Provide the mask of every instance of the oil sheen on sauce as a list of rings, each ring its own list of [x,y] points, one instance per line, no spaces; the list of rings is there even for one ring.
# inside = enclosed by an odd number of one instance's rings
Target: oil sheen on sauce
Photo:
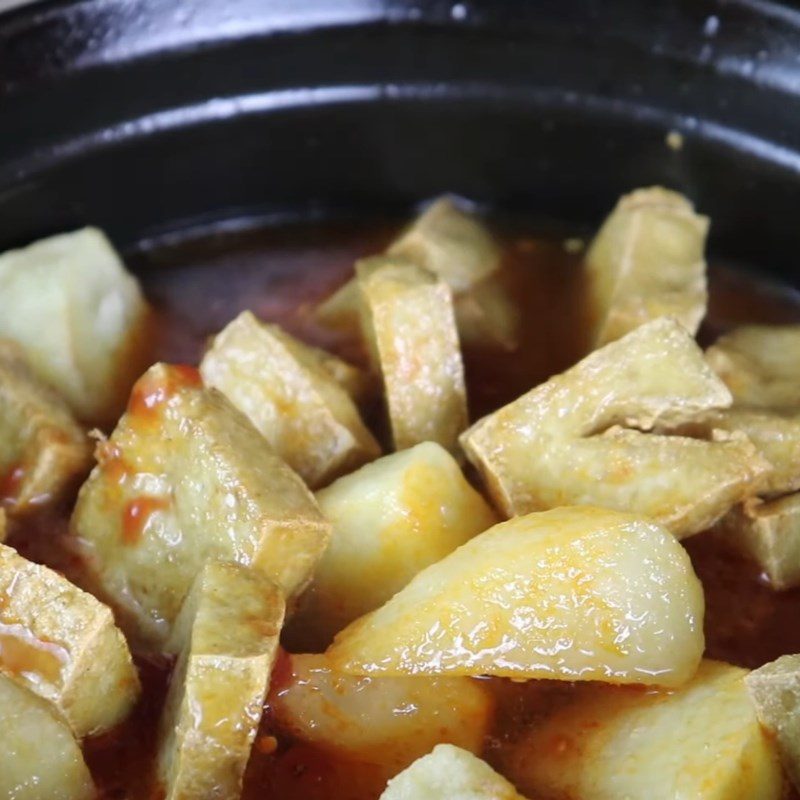
[[[200,237],[131,258],[157,314],[155,360],[196,365],[206,340],[245,308],[305,339],[357,362],[364,358],[359,344],[316,325],[312,312],[315,304],[348,278],[355,258],[378,252],[398,229],[390,224],[346,224],[265,229]],[[464,353],[472,420],[493,410],[575,362],[583,354],[585,326],[581,299],[580,256],[567,253],[560,241],[535,238],[509,227],[497,228],[504,243],[510,278],[522,310],[522,338],[516,352],[468,350]],[[705,588],[707,655],[747,667],[757,666],[783,653],[800,652],[800,591],[773,592],[752,565],[701,534],[685,542]],[[248,800],[372,800],[379,792],[359,786],[348,764],[338,762],[334,754],[272,735],[268,707],[248,767],[244,796]],[[105,798],[139,798],[152,761],[154,735],[169,668],[168,663],[140,663],[145,694],[135,713],[121,728],[86,744],[87,758]],[[747,322],[800,322],[800,295],[728,268],[714,267],[710,271],[710,308],[699,338],[704,346],[730,327]],[[558,693],[543,694],[537,686],[494,681],[498,707],[497,718],[483,754],[489,759],[523,726],[534,723]],[[366,415],[381,436],[379,410]],[[133,532],[143,509],[131,509]]]

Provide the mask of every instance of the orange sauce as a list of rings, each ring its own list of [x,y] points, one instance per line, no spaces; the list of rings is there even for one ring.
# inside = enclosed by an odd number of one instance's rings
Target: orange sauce
[[[55,643],[46,641],[32,635],[25,625],[17,624],[9,624],[0,622],[0,658],[4,671],[12,675],[34,674],[50,684],[57,684],[63,668],[68,660],[68,653],[63,647]]]
[[[149,496],[141,496],[132,499],[126,503],[123,512],[122,537],[124,544],[131,546],[137,545],[151,516],[158,511],[169,509],[169,501],[165,498]]]
[[[200,387],[202,383],[198,369],[192,366],[181,364],[170,364],[160,373],[145,373],[136,383],[132,389],[127,409],[128,413],[140,426],[156,427],[164,406],[177,392],[184,388]]]
[[[0,479],[0,504],[7,506],[13,506],[16,502],[27,473],[25,466],[21,463],[17,463],[12,465]]]

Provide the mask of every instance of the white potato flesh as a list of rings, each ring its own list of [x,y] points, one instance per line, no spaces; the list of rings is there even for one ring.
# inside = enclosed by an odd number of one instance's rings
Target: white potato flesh
[[[409,767],[390,781],[380,800],[477,800],[525,800],[508,781],[496,772],[486,763],[469,752],[454,746],[442,744],[438,746],[429,754],[417,760]]]
[[[0,544],[0,671],[45,699],[66,719],[78,737],[102,732],[122,721],[131,709],[139,694],[139,680],[123,635],[116,627],[110,609],[51,569],[28,561],[10,547]]]
[[[399,258],[376,257],[358,262],[356,268],[362,300],[363,330],[370,347],[374,367],[382,375],[389,417],[395,449],[401,450],[424,441],[435,441],[454,453],[458,447],[458,436],[467,426],[467,411],[464,372],[455,320],[451,290],[446,283],[435,278],[431,272]]]
[[[0,255],[0,335],[15,340],[23,347],[35,373],[60,391],[80,420],[99,424],[111,423],[124,406],[124,399],[133,381],[144,366],[140,349],[147,320],[147,307],[136,279],[130,275],[105,235],[94,227],[39,240],[23,249],[9,251]]]
[[[327,646],[335,634],[356,618],[380,606],[401,589],[422,569],[437,561],[498,521],[496,515],[477,491],[470,486],[453,457],[439,445],[428,442],[380,459],[341,479],[316,494],[323,515],[334,525],[331,541],[320,562],[311,585],[304,595],[289,625],[291,649],[319,651]]]
[[[700,800],[779,800],[782,796],[782,774],[775,745],[760,727],[745,687],[746,670],[718,662],[704,661],[696,675],[685,685],[671,692],[631,691],[629,687],[579,686],[574,700],[522,736],[501,759],[503,772],[525,793],[542,800],[561,800],[566,797],[588,800],[674,800],[679,797]]]
[[[502,523],[475,538],[421,573],[382,607],[355,622],[338,635],[328,653],[334,668],[357,675],[491,675],[523,679],[595,680],[614,683],[680,685],[692,676],[702,655],[704,600],[701,586],[681,545],[663,528],[633,516],[605,509],[573,507],[532,514]]]
[[[330,534],[330,525],[322,516],[313,497],[300,478],[272,450],[255,428],[220,392],[202,388],[196,369],[158,364],[147,371],[134,388],[128,410],[108,441],[98,446],[98,464],[80,492],[70,527],[86,557],[85,584],[113,605],[127,634],[139,649],[148,650],[163,645],[182,602],[197,573],[208,559],[232,560],[256,568],[277,582],[290,599],[306,587]]]
[[[45,703],[32,693],[0,674],[0,727],[3,731],[3,745],[0,749],[0,795],[7,800],[92,800],[97,795],[89,771],[83,759],[80,748],[66,723],[55,717]]]
[[[693,335],[705,314],[707,301],[706,270],[704,251],[709,222],[707,218],[696,214],[691,203],[680,194],[657,187],[638,190],[622,197],[595,237],[586,255],[591,313],[594,319],[593,341],[596,348],[617,339],[649,321],[664,316],[675,317]]]
[[[243,312],[215,337],[199,367],[205,385],[218,389],[248,418],[274,449],[313,489],[379,456],[380,447],[364,424],[350,395],[321,364],[316,353],[303,345],[277,326],[260,323],[251,312]]]
[[[597,505],[641,514],[663,524],[679,538],[704,530],[721,517],[731,506],[759,490],[770,466],[743,435],[710,441],[651,433],[653,428],[673,427],[697,418],[703,412],[731,405],[730,393],[705,363],[700,350],[680,323],[665,317],[647,324],[584,358],[581,362],[473,425],[460,439],[468,458],[478,469],[495,504],[508,516],[565,505]]]

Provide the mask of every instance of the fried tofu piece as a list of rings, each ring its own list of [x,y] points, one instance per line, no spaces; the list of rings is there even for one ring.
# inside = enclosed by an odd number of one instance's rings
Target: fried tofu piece
[[[628,514],[597,508],[573,507],[519,517],[491,528],[419,574],[382,607],[356,621],[337,636],[328,654],[334,669],[364,675],[493,675],[518,679],[548,679],[679,686],[693,675],[703,651],[704,594],[685,550],[665,529]]]
[[[243,312],[215,337],[199,366],[204,383],[219,390],[248,418],[274,449],[312,488],[320,486],[378,456],[381,448],[363,422],[353,400],[322,363],[318,353],[300,343],[277,326],[261,323],[249,312]]]
[[[255,567],[277,582],[290,599],[303,591],[330,536],[330,524],[323,518],[310,491],[251,424],[220,392],[203,388],[196,369],[158,364],[151,368],[135,385],[128,409],[109,440],[98,447],[98,464],[81,490],[71,523],[76,542],[88,552],[85,584],[113,605],[128,636],[142,650],[162,646],[189,587],[204,563],[213,557]]]
[[[125,639],[115,625],[110,609],[51,569],[28,561],[10,547],[0,544],[0,671],[45,699],[66,719],[77,737],[103,732],[121,721],[128,713],[139,695],[139,681]]]
[[[783,656],[748,674],[745,679],[745,683],[760,723],[775,740],[786,772],[795,788],[800,790],[800,655],[793,654]]]
[[[91,445],[83,429],[77,424],[65,403],[52,389],[35,376],[27,364],[21,348],[13,342],[0,339],[0,473],[3,477],[0,483],[0,494],[11,515],[18,515],[62,498],[68,489],[75,488],[78,481],[89,471],[91,462]]]
[[[706,267],[704,252],[709,220],[695,213],[692,204],[680,194],[657,187],[636,190],[622,197],[595,237],[586,255],[590,305],[594,319],[593,341],[595,348],[616,340],[648,321],[664,316],[674,317],[693,335],[705,314],[707,302]]]
[[[337,481],[316,495],[323,514],[334,525],[331,541],[317,568],[313,582],[304,595],[290,625],[292,649],[317,651],[326,647],[336,633],[358,617],[380,606],[404,586],[422,569],[437,561],[498,521],[494,512],[477,491],[470,486],[453,457],[439,445],[428,441],[409,449],[384,457]]]
[[[437,746],[431,753],[417,760],[409,767],[390,781],[380,800],[478,800],[525,800],[508,781],[496,772],[485,762],[471,753],[453,745],[443,744]]]
[[[149,311],[136,280],[126,269],[105,235],[94,227],[80,230],[43,239],[21,249],[0,254],[0,335],[17,341],[23,348],[36,375],[59,391],[79,419],[96,424],[111,424],[124,406],[124,400],[134,380],[145,365],[143,347]]]
[[[378,257],[360,261],[356,268],[362,299],[363,329],[371,351],[374,366],[382,375],[395,450],[402,450],[424,441],[435,441],[452,452],[456,452],[458,435],[467,427],[467,411],[464,372],[455,321],[451,291],[447,284],[435,278],[430,272],[402,259]]]
[[[751,325],[740,327],[718,339],[706,352],[707,361],[729,388],[736,404],[756,408],[777,408],[796,409],[800,404],[800,325],[769,326],[765,325]]]
[[[577,687],[574,701],[531,728],[501,758],[503,772],[525,793],[544,800],[578,797],[584,800],[671,800],[682,797],[703,800],[779,800],[782,796],[782,776],[776,748],[760,726],[745,689],[746,670],[718,662],[704,660],[695,676],[685,685],[671,692],[633,691],[628,687],[608,687],[593,685]]]
[[[468,458],[478,469],[495,504],[508,516],[565,505],[597,505],[629,511],[652,518],[681,538],[706,529],[736,503],[758,491],[770,468],[751,442],[741,435],[706,441],[673,435],[659,435],[647,431],[678,426],[708,411],[729,406],[732,400],[726,388],[707,366],[698,347],[680,324],[664,317],[647,324],[586,357],[576,365],[474,424],[460,439]]]
[[[167,649],[181,651],[171,680],[161,724],[158,760],[158,775],[167,800],[239,800],[244,771],[256,733],[278,646],[278,640],[285,613],[285,604],[279,587],[257,571],[236,564],[211,561],[199,574],[177,620]]]
[[[93,800],[97,795],[79,746],[66,723],[54,716],[46,703],[27,690],[0,673],[0,726],[3,731],[3,746],[0,750],[0,796],[9,800]]]
[[[517,347],[520,322],[520,309],[514,301],[502,272],[491,276],[475,286],[461,294],[454,296],[454,304],[458,331],[462,345],[484,347],[488,345],[511,351]]]

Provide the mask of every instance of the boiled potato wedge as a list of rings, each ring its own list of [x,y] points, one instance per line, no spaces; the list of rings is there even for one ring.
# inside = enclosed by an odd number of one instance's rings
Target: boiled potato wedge
[[[218,389],[248,418],[274,449],[313,489],[379,456],[380,447],[364,424],[353,401],[346,391],[322,364],[318,354],[303,345],[277,326],[261,323],[249,312],[243,312],[215,337],[199,368],[205,385]]]
[[[518,517],[486,531],[422,572],[383,606],[352,624],[337,636],[328,654],[334,669],[361,675],[492,675],[522,679],[548,678],[575,681],[597,681],[678,686],[691,677],[700,661],[704,642],[702,627],[704,604],[702,589],[684,549],[665,529],[631,515],[599,508],[574,507]]]
[[[135,385],[128,409],[110,439],[98,447],[98,464],[81,490],[70,526],[79,546],[87,551],[85,584],[113,605],[127,634],[139,649],[161,647],[195,576],[210,557],[233,561],[257,568],[276,581],[290,598],[304,589],[330,536],[330,524],[323,518],[310,491],[251,424],[219,391],[203,389],[196,369],[158,364],[151,368]]]
[[[800,655],[785,655],[748,674],[745,679],[746,686],[754,705],[756,714],[761,724],[774,737],[785,769],[796,790],[800,788]]]
[[[168,649],[180,649],[180,655],[169,688],[161,725],[158,759],[158,775],[167,800],[239,800],[242,778],[259,722],[278,645],[278,639],[285,612],[284,600],[278,586],[256,571],[233,563],[209,562],[200,573],[179,615]]]
[[[105,731],[121,721],[131,709],[139,693],[139,682],[125,639],[115,625],[111,611],[91,595],[79,589],[53,570],[30,562],[5,544],[0,546],[0,671],[46,700],[69,723],[77,738]]]
[[[91,463],[91,445],[83,429],[77,424],[65,402],[48,386],[33,374],[20,347],[10,340],[0,340],[0,475],[0,495],[10,514],[17,515],[59,500],[88,473]]]
[[[17,341],[23,348],[34,372],[61,393],[80,420],[97,424],[112,424],[124,406],[124,400],[135,378],[144,367],[143,345],[148,318],[148,309],[136,279],[126,271],[119,257],[103,233],[95,228],[84,229],[43,239],[27,247],[0,254],[0,335]]]
[[[657,187],[639,190],[622,197],[595,237],[586,255],[590,305],[594,323],[592,338],[596,347],[615,341],[644,323],[662,316],[673,316],[693,335],[705,314],[707,301],[706,270],[704,252],[709,220],[695,213],[692,204],[680,194]]]
[[[706,529],[736,503],[758,491],[771,467],[743,435],[708,441],[649,432],[656,427],[671,427],[696,418],[703,412],[731,405],[730,393],[704,362],[701,352],[684,328],[675,321],[664,317],[647,324],[586,357],[575,366],[474,424],[460,439],[468,458],[477,467],[496,505],[508,516],[565,505],[598,505],[626,510],[654,519],[680,538]]]
[[[55,717],[45,703],[29,691],[0,674],[0,726],[3,731],[3,745],[0,749],[0,796],[9,800],[93,800],[96,794],[89,771],[83,759],[80,748],[66,723]]]
[[[375,257],[358,262],[356,269],[361,293],[364,335],[370,346],[374,366],[382,375],[395,450],[401,450],[424,441],[433,441],[452,451],[456,451],[458,436],[468,425],[464,373],[455,321],[451,289],[445,283],[411,262],[396,258]]]
[[[579,686],[575,700],[524,735],[502,758],[502,771],[525,793],[543,800],[561,800],[566,797],[587,800],[674,800],[681,797],[702,800],[778,800],[782,795],[782,776],[776,748],[759,725],[745,688],[746,669],[706,660],[688,684],[671,692],[633,691],[628,687]]]
[[[410,581],[419,571],[440,559],[499,520],[481,496],[468,484],[454,458],[439,445],[427,441],[409,449],[384,457],[337,481],[316,495],[323,514],[334,525],[331,541],[319,564],[312,584],[304,595],[289,625],[291,645],[297,649],[317,651],[326,647],[336,633],[358,617],[380,606]]]
[[[477,800],[525,800],[508,781],[496,772],[486,763],[469,752],[452,745],[443,744],[437,746],[431,753],[417,760],[409,767],[390,781],[380,800]]]

